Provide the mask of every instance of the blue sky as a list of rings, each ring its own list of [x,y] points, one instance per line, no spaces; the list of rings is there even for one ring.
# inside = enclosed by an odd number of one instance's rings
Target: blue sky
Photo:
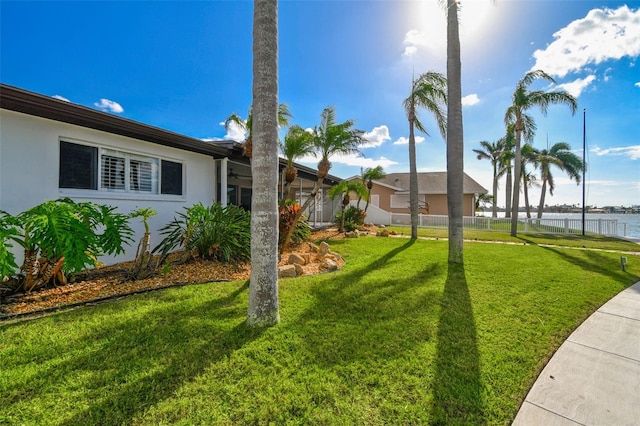
[[[232,112],[245,117],[251,101],[252,1],[9,2],[0,0],[0,79],[3,83],[77,103],[201,139],[242,138],[238,132],[226,133],[221,123]],[[504,135],[503,117],[517,82],[528,70],[542,69],[554,77],[559,85],[577,97],[580,109],[573,117],[566,106],[553,106],[545,117],[533,109],[538,129],[533,145],[542,148],[559,141],[570,143],[576,154],[582,157],[583,111],[586,107],[587,147],[587,205],[640,205],[640,1],[462,0],[461,19],[465,155],[465,171],[489,190],[491,186],[491,163],[477,160],[472,151],[481,140],[495,141]],[[308,128],[318,124],[323,107],[335,105],[338,120],[355,119],[357,128],[366,131],[370,142],[361,149],[365,157],[334,158],[331,173],[344,178],[359,174],[361,168],[382,165],[387,172],[408,172],[408,125],[401,102],[409,93],[412,75],[430,70],[446,73],[446,19],[438,1],[279,1],[279,37],[280,101],[289,104],[294,123]],[[420,135],[417,151],[419,171],[446,171],[445,144],[430,116],[424,112],[421,116],[431,135]],[[556,169],[556,189],[546,204],[581,204],[582,189]],[[530,191],[531,203],[537,206],[539,190]],[[317,160],[310,158],[300,161],[314,167]],[[545,83],[532,88],[551,88]],[[504,206],[504,193],[497,202]]]

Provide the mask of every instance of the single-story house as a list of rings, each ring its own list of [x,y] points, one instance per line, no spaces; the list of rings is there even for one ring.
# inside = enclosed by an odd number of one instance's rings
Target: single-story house
[[[385,212],[392,213],[410,213],[409,198],[409,173],[389,173],[384,179],[372,181],[373,185],[371,191],[370,204]],[[418,174],[418,190],[419,210],[420,214],[443,215],[448,215],[447,196],[447,172],[423,172]],[[487,193],[486,189],[465,173],[463,185],[463,216],[474,216],[476,200],[479,194]],[[358,175],[348,179],[353,180],[362,179]]]
[[[251,192],[251,169],[248,159],[243,156],[241,144],[233,141],[208,142],[72,103],[0,83],[0,209],[15,215],[48,200],[68,197],[76,201],[88,201],[117,207],[119,212],[128,213],[137,208],[150,207],[158,213],[149,222],[154,246],[160,239],[158,230],[170,222],[178,212],[199,202],[209,206],[214,199],[224,205],[235,204],[250,208]],[[318,197],[310,212],[310,222],[330,222],[336,210],[335,204],[325,196]],[[317,179],[316,170],[298,164],[299,176],[295,184],[301,193],[310,191]],[[99,259],[107,264],[133,259],[136,248],[134,243],[125,255]],[[323,182],[324,191],[342,179],[330,175]],[[132,223],[138,241],[145,232],[142,223]],[[286,161],[280,158],[280,170],[284,169]]]

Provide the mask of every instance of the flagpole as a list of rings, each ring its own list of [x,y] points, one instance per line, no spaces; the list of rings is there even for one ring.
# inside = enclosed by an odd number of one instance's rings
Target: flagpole
[[[585,208],[586,210],[585,201],[585,177],[586,161],[585,157],[586,153],[586,107],[583,110],[583,158],[582,181],[582,236],[586,235],[585,234]]]

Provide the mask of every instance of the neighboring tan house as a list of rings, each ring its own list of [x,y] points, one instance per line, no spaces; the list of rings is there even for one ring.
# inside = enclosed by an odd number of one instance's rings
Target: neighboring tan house
[[[373,181],[371,192],[370,204],[384,211],[391,213],[410,213],[409,200],[409,173],[391,173],[381,180]],[[438,215],[448,215],[447,198],[447,172],[424,172],[418,174],[418,197],[421,214]],[[487,190],[465,173],[463,185],[463,216],[475,216],[475,200],[479,194],[487,193]],[[348,179],[350,180],[361,179],[358,175]]]
[[[207,142],[65,101],[6,85],[0,83],[0,209],[15,215],[48,200],[68,197],[76,201],[86,201],[118,207],[118,212],[128,213],[137,208],[150,207],[158,213],[149,220],[154,245],[160,241],[158,230],[166,225],[181,211],[199,202],[209,206],[215,199],[223,205],[234,204],[249,208],[251,203],[251,169],[239,143],[233,141]],[[335,206],[324,197],[314,207],[310,221],[330,222],[335,212]],[[296,187],[308,192],[317,179],[316,171],[298,164],[299,176]],[[106,263],[134,259],[136,246],[127,247],[128,253],[117,257],[99,259]],[[130,224],[136,232],[136,243],[142,236],[145,230],[139,220],[133,220]],[[329,175],[324,181],[324,191],[342,179]],[[286,160],[280,159],[280,171],[286,166]],[[15,253],[21,262],[22,253]]]

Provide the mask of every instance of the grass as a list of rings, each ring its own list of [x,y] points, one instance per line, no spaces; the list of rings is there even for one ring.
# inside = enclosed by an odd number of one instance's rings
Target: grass
[[[447,266],[447,242],[369,237],[330,243],[348,262],[341,272],[280,281],[281,324],[263,331],[245,328],[248,288],[245,282],[217,283],[170,289],[127,298],[121,301],[73,310],[35,320],[0,326],[0,424],[94,425],[231,424],[510,424],[522,399],[549,357],[577,325],[613,295],[640,279],[640,259],[630,255],[627,272],[621,271],[618,253],[523,245],[465,243],[465,268]]]
[[[580,235],[560,234],[534,233],[520,234],[516,237],[512,237],[508,232],[499,232],[472,230],[464,230],[464,238],[468,240],[486,241],[512,243],[523,243],[541,245],[555,245],[567,247],[572,247],[607,250],[635,252],[640,253],[640,244],[619,238],[601,235],[588,235],[584,237]],[[444,239],[448,238],[448,230],[439,228],[418,228],[418,237]],[[386,229],[406,236],[411,234],[411,227],[397,226],[391,226]]]

